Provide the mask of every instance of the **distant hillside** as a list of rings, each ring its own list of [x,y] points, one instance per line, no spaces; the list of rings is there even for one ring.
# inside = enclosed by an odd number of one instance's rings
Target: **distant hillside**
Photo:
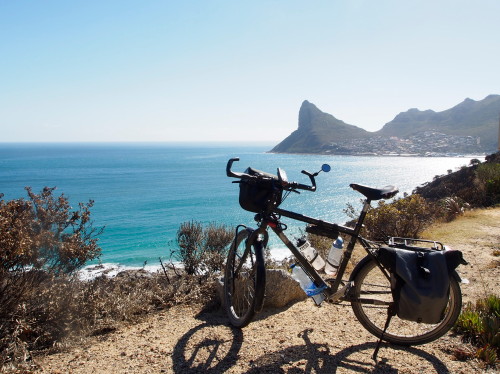
[[[471,136],[480,138],[480,144],[483,150],[487,152],[496,150],[498,145],[498,139],[500,108],[500,95],[490,95],[480,101],[475,101],[468,98],[461,103],[450,109],[440,112],[435,112],[431,110],[421,111],[417,109],[411,109],[406,112],[398,114],[392,121],[388,123],[379,131],[373,134],[388,137],[392,136],[403,137],[407,137],[423,131],[434,130],[448,135]]]
[[[271,152],[282,153],[320,153],[324,150],[324,146],[336,141],[348,139],[366,138],[370,136],[370,132],[355,126],[347,124],[331,115],[321,111],[313,104],[306,100],[302,104],[299,113],[298,129],[271,150]]]
[[[370,132],[342,121],[329,114],[323,112],[307,100],[302,103],[299,113],[298,129],[273,148],[270,152],[283,153],[320,153],[343,154],[417,154],[422,155],[435,154],[496,152],[498,145],[498,139],[500,108],[500,95],[490,95],[480,101],[468,99],[452,108],[441,112],[436,112],[431,110],[421,111],[417,109],[411,109],[398,115],[377,132]]]

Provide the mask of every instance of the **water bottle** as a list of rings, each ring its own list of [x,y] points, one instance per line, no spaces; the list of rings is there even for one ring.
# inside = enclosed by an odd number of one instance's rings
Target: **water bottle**
[[[297,281],[308,297],[311,297],[317,305],[321,304],[325,297],[322,293],[326,286],[321,287],[317,287],[314,283],[299,265],[293,263],[290,267],[291,275],[294,280]]]
[[[325,267],[325,262],[323,258],[319,254],[315,248],[311,246],[308,240],[303,237],[297,240],[297,246],[300,251],[312,266],[318,271]]]
[[[333,242],[328,255],[325,268],[325,273],[329,275],[335,275],[337,272],[339,266],[343,251],[343,240],[341,236],[337,236],[339,237]]]

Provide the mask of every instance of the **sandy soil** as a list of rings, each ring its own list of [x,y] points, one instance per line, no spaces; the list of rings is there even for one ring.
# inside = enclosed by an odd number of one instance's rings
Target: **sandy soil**
[[[281,309],[265,310],[248,326],[241,330],[230,328],[223,312],[219,310],[208,312],[186,307],[176,307],[149,317],[141,323],[123,327],[112,333],[93,338],[83,345],[66,352],[34,357],[41,373],[263,373],[432,373],[460,373],[497,372],[493,369],[485,369],[475,360],[459,361],[454,358],[453,351],[458,348],[469,349],[452,332],[437,341],[422,346],[407,348],[382,345],[377,364],[371,359],[377,339],[367,332],[356,320],[349,304],[336,305],[324,303],[319,309],[310,299]],[[484,211],[469,224],[466,237],[452,236],[451,247],[462,250],[470,265],[459,268],[462,276],[469,279],[471,283],[462,285],[464,302],[471,301],[487,293],[500,293],[500,273],[499,258],[493,255],[494,250],[500,250],[500,209]]]

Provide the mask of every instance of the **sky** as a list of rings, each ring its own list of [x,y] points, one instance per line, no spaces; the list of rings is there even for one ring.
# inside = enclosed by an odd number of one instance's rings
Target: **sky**
[[[0,0],[0,142],[183,142],[187,141],[278,142],[297,129],[300,105],[306,100],[339,119],[370,131],[378,130],[398,114],[412,108],[441,111],[451,108],[466,99],[481,100],[490,94],[500,94],[500,0],[407,0],[248,1],[72,0]]]

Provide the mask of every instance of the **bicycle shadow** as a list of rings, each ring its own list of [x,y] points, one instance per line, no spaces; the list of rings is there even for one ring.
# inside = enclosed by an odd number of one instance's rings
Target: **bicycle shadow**
[[[379,360],[376,364],[371,358],[372,354],[377,344],[374,342],[368,342],[348,347],[336,353],[331,353],[328,344],[322,343],[323,344],[314,343],[310,340],[308,335],[313,329],[309,329],[301,332],[305,344],[290,347],[262,356],[251,363],[252,368],[245,374],[267,373],[336,373],[339,368],[343,371],[366,373],[399,373],[401,369],[391,366],[387,359]],[[405,351],[407,353],[417,356],[429,362],[433,368],[433,372],[444,374],[450,373],[445,364],[440,360],[434,356],[420,349],[412,347],[394,347],[384,343],[381,347],[389,347],[389,349]],[[351,357],[363,353],[363,358],[370,357],[369,360]]]
[[[270,373],[336,373],[338,369],[355,373],[399,373],[401,368],[392,366],[388,359],[382,357],[376,364],[371,357],[376,346],[376,342],[369,342],[347,347],[336,353],[332,353],[327,343],[313,343],[308,335],[313,329],[306,329],[300,333],[305,343],[292,346],[260,356],[256,359],[241,363],[244,367],[250,364],[251,368],[247,370],[245,374]],[[173,368],[175,373],[218,373],[223,372],[237,365],[239,360],[246,360],[238,355],[243,343],[243,335],[242,330],[228,327],[226,319],[222,317],[215,318],[209,317],[203,323],[189,330],[178,342],[174,348],[172,358],[174,363]],[[408,354],[417,356],[422,360],[426,360],[432,368],[433,372],[445,374],[450,372],[444,363],[435,356],[415,347],[400,347],[383,344],[381,352],[384,348],[404,352]],[[224,338],[213,334],[210,330],[214,328],[224,328]],[[228,331],[232,338],[227,339]]]
[[[231,328],[228,324],[227,318],[218,313],[207,313],[201,312],[195,318],[205,322],[194,327],[182,336],[175,346],[172,354],[173,368],[175,373],[191,374],[196,373],[220,373],[225,371],[235,365],[238,359],[238,354],[243,342],[243,333],[241,329]],[[232,338],[227,338],[228,333]],[[213,330],[222,330],[222,332]]]

